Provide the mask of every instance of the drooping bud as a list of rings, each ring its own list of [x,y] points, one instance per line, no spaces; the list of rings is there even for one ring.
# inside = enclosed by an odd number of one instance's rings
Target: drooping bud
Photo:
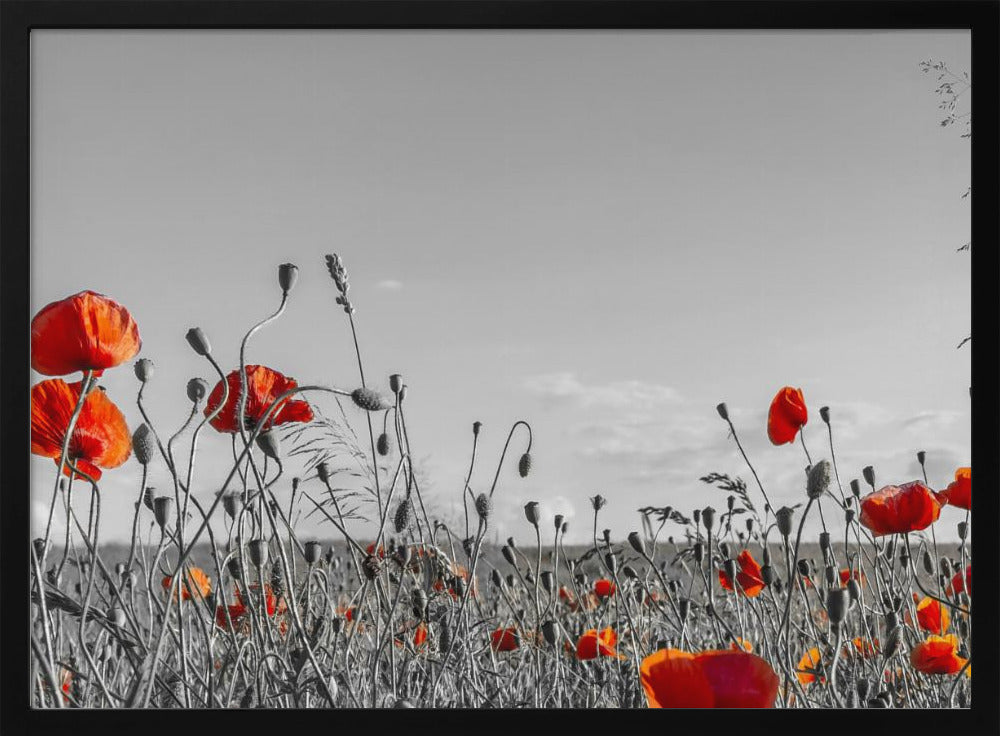
[[[830,463],[824,459],[813,465],[809,473],[807,484],[807,494],[810,499],[815,499],[819,498],[828,491],[830,483]]]
[[[519,461],[518,470],[520,477],[525,478],[529,474],[532,464],[532,458],[530,454],[526,452],[521,457]]]
[[[643,542],[640,535],[637,531],[631,531],[628,536],[628,542],[635,551],[641,555],[645,556],[645,551]]]
[[[507,562],[512,566],[517,567],[515,554],[512,548],[506,545],[501,548],[502,555]]]
[[[748,517],[745,521],[746,530],[748,534],[753,534],[754,520],[752,517]]]
[[[387,456],[389,453],[389,436],[384,432],[379,435],[376,445],[377,452],[381,456]]]
[[[933,575],[935,571],[933,559],[929,551],[925,550],[922,557],[922,561],[923,567],[925,571],[928,575]]]
[[[154,455],[155,439],[150,428],[143,422],[134,432],[132,438],[132,447],[137,460],[144,466],[148,465]]]
[[[922,450],[917,452],[917,456],[918,462],[923,468],[925,464],[926,455],[925,451]]]
[[[824,406],[820,408],[819,412],[822,420],[825,424],[829,425],[830,421],[829,406]]]
[[[280,443],[276,432],[270,430],[259,433],[256,439],[256,443],[265,455],[270,458],[276,460],[280,460]]]
[[[729,418],[728,409],[726,404],[723,402],[718,404],[716,408],[719,415],[723,420],[728,422]]]
[[[524,510],[525,516],[529,523],[536,527],[539,525],[539,516],[538,503],[533,501],[526,503]]]
[[[686,621],[689,615],[690,609],[690,599],[685,598],[678,601],[678,612],[680,617],[682,621]]]
[[[702,563],[704,556],[704,544],[701,542],[696,542],[693,546],[693,555],[696,562]]]
[[[799,573],[802,577],[807,578],[811,575],[811,568],[809,560],[804,558],[797,561],[797,569]]]
[[[719,550],[723,558],[730,556],[730,548],[728,543],[723,541],[719,543]]]
[[[207,356],[211,354],[211,347],[207,337],[200,328],[195,327],[190,329],[186,334],[186,340],[192,348],[198,355]]]
[[[318,477],[325,483],[329,483],[332,476],[332,471],[329,465],[326,461],[321,461],[316,467]]]
[[[874,471],[872,466],[869,465],[863,468],[863,476],[866,482],[874,489],[875,485]]]
[[[724,573],[726,577],[730,582],[730,584],[735,584],[738,568],[736,560],[727,557],[723,564]]]
[[[191,402],[197,404],[208,394],[208,386],[207,382],[200,378],[196,377],[189,380],[186,386],[186,394]]]
[[[786,506],[778,510],[775,514],[777,526],[780,534],[785,538],[789,537],[792,532],[794,510]]]
[[[540,580],[544,589],[547,593],[551,593],[554,586],[554,574],[550,570],[546,570],[540,573]]]
[[[286,263],[279,266],[278,277],[279,286],[282,290],[283,294],[288,294],[292,289],[297,281],[298,269],[294,264]]]
[[[618,570],[618,560],[613,554],[609,553],[604,556],[605,564],[612,574],[616,574]]]
[[[390,408],[390,404],[386,401],[382,395],[372,389],[366,388],[358,388],[351,393],[352,400],[360,408],[370,412],[383,411]]]
[[[146,358],[142,358],[135,363],[134,370],[136,376],[140,382],[145,383],[149,381],[152,377],[154,372],[154,365],[152,361]]]
[[[494,568],[491,574],[491,579],[494,585],[498,588],[503,588],[503,580],[502,576],[498,570]]]
[[[850,482],[850,486],[852,493],[855,498],[860,498],[860,482],[856,479],[852,479]]]

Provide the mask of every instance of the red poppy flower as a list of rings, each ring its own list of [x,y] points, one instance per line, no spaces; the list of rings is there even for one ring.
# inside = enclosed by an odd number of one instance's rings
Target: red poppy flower
[[[577,642],[576,655],[579,660],[588,660],[595,659],[598,655],[623,657],[616,652],[614,647],[617,642],[617,636],[612,628],[608,627],[599,633],[594,629],[586,631]]]
[[[955,674],[963,668],[967,660],[957,655],[958,643],[958,638],[954,635],[941,636],[931,635],[924,641],[915,646],[911,652],[910,660],[913,667],[924,674]]]
[[[616,586],[614,582],[608,579],[601,578],[595,581],[594,586],[594,593],[601,598],[606,598],[614,595],[616,591]]]
[[[196,567],[192,567],[182,575],[182,583],[178,587],[183,589],[182,596],[184,600],[190,600],[194,595],[191,590],[197,590],[200,594],[200,598],[206,598],[211,592],[211,581],[204,571]],[[167,576],[162,579],[162,586],[165,591],[169,590],[173,581],[173,576]],[[174,590],[174,600],[177,600],[178,590]]]
[[[966,592],[971,596],[971,564],[969,564],[965,572],[964,579],[961,570],[953,575],[951,584],[946,591],[948,595],[955,595],[959,593]]]
[[[368,545],[366,549],[367,554],[371,555],[375,555],[375,543],[373,542]],[[380,545],[378,549],[378,554],[376,555],[380,558],[385,558],[385,551],[384,547]]]
[[[899,486],[887,486],[864,497],[861,502],[860,522],[876,536],[918,531],[926,528],[939,518],[941,506],[937,496],[925,485],[918,480]]]
[[[298,386],[295,380],[267,367],[259,365],[246,365],[247,388],[244,418],[245,429],[252,430],[257,426],[272,403],[283,393]],[[237,421],[240,389],[240,371],[236,370],[227,375],[226,382],[229,387],[229,396],[221,412],[209,422],[219,432],[238,433]],[[313,413],[308,402],[287,397],[271,414],[264,429],[292,422],[308,422],[313,420]],[[204,412],[205,416],[211,416],[221,402],[225,390],[223,382],[219,381],[209,396]]]
[[[803,685],[807,685],[815,681],[819,675],[820,682],[825,682],[825,678],[818,674],[822,671],[822,657],[819,649],[814,647],[808,650],[802,657],[797,665],[796,675],[798,679]]]
[[[141,345],[137,324],[126,308],[105,296],[91,291],[84,291],[60,301],[50,303],[38,312],[31,323],[31,367],[42,375],[59,376],[81,371],[93,370],[100,374],[104,369],[111,368],[131,359],[139,352]]]
[[[238,628],[247,609],[240,603],[238,603],[227,607],[222,605],[217,606],[216,613],[216,622],[221,628],[226,628],[228,624],[226,613],[228,608],[229,618],[232,622],[233,629]]]
[[[102,390],[94,388],[86,396],[71,437],[68,449],[69,458],[80,470],[96,480],[101,478],[102,472],[97,466],[107,469],[121,466],[131,454],[131,436],[121,412]],[[61,379],[49,379],[31,388],[31,453],[52,458],[58,466],[65,436],[82,388],[82,382],[68,384]],[[68,465],[64,470],[67,476],[70,472]]]
[[[418,647],[425,643],[427,638],[428,633],[426,625],[422,621],[415,629],[413,641],[414,646]]]
[[[958,469],[955,474],[955,479],[940,495],[947,504],[967,510],[971,510],[971,467],[964,467]]]
[[[754,559],[748,550],[743,550],[737,559],[741,569],[736,575],[736,581],[739,585],[742,593],[749,597],[756,597],[764,588],[765,584],[761,576],[761,567]],[[720,583],[724,589],[731,591],[735,590],[733,584],[724,570],[720,569],[718,574]]]
[[[513,651],[519,647],[519,638],[516,629],[509,627],[507,628],[497,628],[491,635],[491,646],[494,651]]]
[[[559,599],[565,601],[568,603],[572,603],[574,599],[573,593],[565,586],[560,586],[558,591]]]
[[[866,577],[864,573],[859,570],[852,571],[851,569],[842,569],[839,573],[840,586],[844,588],[852,577],[863,587],[866,585]]]
[[[876,655],[879,651],[879,643],[878,639],[872,641],[859,636],[854,638],[849,644],[845,644],[845,650],[842,655],[847,656],[850,646],[853,646],[857,653],[867,659]]]
[[[645,658],[640,666],[640,679],[650,707],[657,708],[769,708],[773,706],[779,688],[779,678],[769,664],[761,658],[748,652],[727,650],[707,651],[696,655],[674,649],[663,649]]]
[[[939,602],[926,596],[916,607],[917,620],[920,628],[926,631],[934,634],[941,635],[948,629],[950,622],[950,615],[946,607],[941,606]]]
[[[741,650],[750,653],[754,652],[752,643],[740,637],[737,637],[737,642],[730,642],[730,650],[739,651]]]
[[[276,597],[270,584],[265,583],[264,587],[265,605],[268,616],[274,616],[277,614],[284,614],[287,610],[287,604],[283,597]],[[236,589],[234,593],[237,603],[241,605],[245,605],[245,601],[239,589]],[[256,592],[260,590],[260,586],[257,582],[250,585],[250,590]]]
[[[787,386],[778,391],[771,403],[769,411],[767,428],[770,441],[775,445],[779,445],[794,442],[798,431],[808,422],[808,414],[801,389],[797,389]]]

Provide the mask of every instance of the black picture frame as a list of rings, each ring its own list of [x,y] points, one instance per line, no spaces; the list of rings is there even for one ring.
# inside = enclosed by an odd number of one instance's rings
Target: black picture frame
[[[0,649],[4,664],[0,673],[0,731],[3,735],[89,732],[124,733],[163,729],[170,732],[246,729],[400,729],[399,733],[455,731],[511,733],[516,730],[577,729],[597,733],[626,728],[732,729],[734,733],[773,733],[782,728],[880,733],[945,729],[960,734],[1000,733],[1000,628],[992,623],[1000,613],[1000,535],[983,531],[971,543],[977,563],[979,616],[985,623],[975,629],[977,659],[971,709],[951,711],[872,710],[815,714],[799,711],[693,713],[681,718],[646,710],[545,712],[385,711],[297,712],[290,723],[279,712],[89,711],[34,711],[29,709],[27,617],[29,542],[29,454],[27,450],[29,407],[30,242],[29,39],[32,30],[53,28],[260,29],[334,28],[345,29],[661,29],[967,29],[971,31],[976,133],[972,140],[972,238],[983,246],[972,249],[972,452],[979,486],[1000,489],[1000,407],[998,346],[1000,308],[997,245],[1000,240],[1000,161],[998,109],[1000,2],[983,0],[854,2],[847,0],[719,0],[715,1],[577,0],[1,0],[0,9],[2,64],[2,163],[0,167],[0,236],[3,404],[0,515],[2,567],[0,593]],[[1000,499],[995,491],[978,493],[974,519],[987,531],[1000,519]]]

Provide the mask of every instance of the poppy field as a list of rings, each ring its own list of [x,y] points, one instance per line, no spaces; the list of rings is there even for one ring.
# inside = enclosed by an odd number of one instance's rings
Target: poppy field
[[[359,369],[336,386],[299,382],[281,372],[280,356],[267,364],[247,362],[254,335],[278,322],[295,290],[299,269],[288,263],[278,268],[278,308],[227,341],[239,341],[239,364],[221,365],[201,328],[188,329],[185,339],[214,379],[193,378],[187,385],[188,420],[181,427],[159,427],[144,405],[144,393],[157,391],[154,362],[143,354],[139,327],[127,307],[88,289],[41,308],[31,324],[32,369],[45,377],[31,389],[31,453],[53,460],[44,534],[31,543],[31,705],[40,708],[968,708],[971,689],[971,468],[955,468],[951,484],[935,489],[923,478],[880,478],[873,466],[857,469],[837,466],[836,407],[811,407],[801,389],[777,386],[765,426],[735,426],[726,404],[718,404],[719,431],[737,446],[749,479],[714,473],[700,479],[723,493],[719,510],[694,497],[689,507],[643,507],[634,529],[604,530],[601,509],[623,501],[593,495],[586,520],[591,544],[568,545],[566,519],[543,516],[536,501],[525,505],[521,530],[501,545],[490,544],[496,496],[532,473],[532,428],[526,420],[512,424],[499,457],[483,457],[478,445],[483,426],[470,420],[468,469],[463,487],[450,489],[465,511],[461,525],[449,524],[429,513],[407,431],[407,386],[401,375],[374,376],[364,369],[347,269],[339,256],[326,256],[331,307]],[[774,446],[787,445],[790,465],[805,464],[799,504],[775,508],[740,436],[764,432]],[[225,436],[233,449],[224,478],[199,474],[199,441],[207,432]],[[127,504],[133,522],[125,548],[104,544],[101,506]],[[101,491],[102,477],[129,470],[141,479],[128,500]],[[134,396],[113,396],[100,385],[104,371],[131,371],[136,377]],[[964,510],[957,543],[939,541],[944,506]],[[326,541],[302,534],[301,510],[323,520],[330,532]],[[166,469],[173,485],[155,492],[146,481],[152,468]],[[119,407],[133,401],[145,421],[130,427]],[[808,423],[821,424],[808,447],[801,429]],[[816,538],[803,531],[818,520],[822,530]]]

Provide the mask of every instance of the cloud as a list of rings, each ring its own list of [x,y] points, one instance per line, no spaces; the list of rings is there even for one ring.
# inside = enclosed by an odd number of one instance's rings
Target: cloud
[[[403,282],[393,279],[386,279],[378,282],[377,281],[376,288],[391,291],[396,291],[403,288]]]
[[[950,410],[922,411],[901,421],[903,431],[913,434],[918,434],[933,430],[940,432],[954,427],[961,420],[969,421],[970,417],[968,412]]]
[[[606,408],[620,410],[640,410],[677,401],[679,397],[676,391],[670,387],[634,380],[617,381],[605,384],[586,385],[572,372],[557,372],[527,378],[523,383],[525,388],[549,403],[588,408]]]

